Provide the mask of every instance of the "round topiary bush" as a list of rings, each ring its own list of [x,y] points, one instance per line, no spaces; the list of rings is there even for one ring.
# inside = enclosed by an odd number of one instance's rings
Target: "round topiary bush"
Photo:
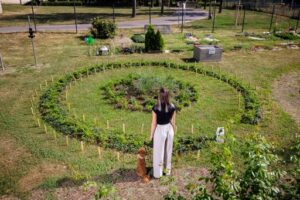
[[[115,23],[111,21],[107,20],[103,20],[98,17],[92,19],[92,24],[91,33],[94,37],[95,38],[105,39],[112,38],[115,36],[117,27]]]

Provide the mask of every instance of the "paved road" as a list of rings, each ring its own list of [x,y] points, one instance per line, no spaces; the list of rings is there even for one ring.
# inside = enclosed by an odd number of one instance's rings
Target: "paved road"
[[[173,15],[164,17],[153,18],[150,22],[154,25],[172,25],[176,24],[181,23],[181,11],[179,11],[181,10],[175,11]],[[185,12],[184,19],[184,23],[196,20],[203,19],[207,18],[207,12],[199,9],[187,9]],[[75,31],[75,25],[37,25],[37,31],[56,31]],[[149,22],[148,18],[147,20],[142,20],[118,22],[117,24],[118,28],[122,29],[137,28],[141,28],[145,25],[149,23]],[[9,27],[0,27],[0,33],[28,32],[28,26],[11,26]],[[88,30],[91,26],[91,24],[78,24],[78,29],[79,31]]]

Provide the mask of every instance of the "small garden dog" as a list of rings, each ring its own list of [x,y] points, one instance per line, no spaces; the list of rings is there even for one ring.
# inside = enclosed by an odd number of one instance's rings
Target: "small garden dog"
[[[142,147],[138,150],[137,159],[137,165],[136,174],[140,177],[141,177],[144,183],[148,183],[149,181],[149,175],[148,177],[146,168],[145,153],[145,149],[146,148]]]

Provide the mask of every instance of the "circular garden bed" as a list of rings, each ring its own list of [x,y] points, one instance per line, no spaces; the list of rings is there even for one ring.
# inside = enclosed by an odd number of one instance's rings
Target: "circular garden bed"
[[[164,62],[137,62],[135,63],[118,63],[100,64],[81,69],[66,75],[49,86],[41,96],[39,102],[39,110],[43,120],[58,131],[76,138],[98,144],[104,147],[117,149],[126,152],[134,152],[141,146],[147,144],[148,128],[151,118],[148,112],[155,99],[154,89],[161,86],[159,84],[142,94],[140,87],[134,84],[141,81],[156,82],[159,78],[166,86],[166,81],[172,83],[171,88],[175,102],[182,109],[178,116],[178,132],[175,138],[175,150],[180,151],[199,150],[206,141],[215,139],[213,131],[217,126],[221,126],[232,115],[240,113],[242,123],[257,124],[261,118],[259,105],[254,91],[236,79],[214,71],[198,68],[193,65]],[[243,110],[238,110],[237,91],[243,96]],[[114,109],[120,107],[118,98],[113,101],[112,96],[120,96],[125,101],[123,109]],[[134,87],[134,92],[130,93],[128,87]],[[68,109],[67,105],[71,102],[72,108]],[[190,132],[191,124],[195,130]],[[146,94],[151,90],[153,94]],[[133,96],[137,102],[132,101]],[[82,113],[86,117],[80,117]],[[126,124],[126,131],[123,129]],[[185,99],[180,97],[185,95]]]

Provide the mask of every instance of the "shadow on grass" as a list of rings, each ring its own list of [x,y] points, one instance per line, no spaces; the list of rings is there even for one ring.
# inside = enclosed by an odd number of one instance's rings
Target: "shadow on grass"
[[[59,22],[74,21],[75,19],[74,14],[72,13],[61,13],[43,14],[39,14],[35,14],[36,23],[41,24],[47,23],[52,22],[50,23]],[[82,24],[91,23],[91,19],[96,17],[100,17],[102,19],[111,19],[111,21],[113,17],[112,13],[77,13],[77,20],[78,24]],[[1,17],[2,22],[3,21],[7,20],[8,21],[22,21],[27,22],[28,18],[28,14],[25,14],[21,15],[17,15],[5,16]],[[131,18],[131,13],[115,13],[115,17],[118,19],[119,18],[123,18],[128,17],[126,18]],[[137,13],[137,16],[148,16],[148,13]],[[152,15],[156,15],[161,14],[158,12],[152,12]],[[169,13],[165,13],[170,15],[172,14],[170,11]]]
[[[92,180],[101,183],[105,184],[106,183],[113,183],[111,184],[119,183],[134,182],[139,181],[142,179],[136,175],[136,169],[122,168],[120,168],[108,174],[105,174],[93,177]],[[87,180],[88,179],[83,179],[77,180],[71,177],[64,177],[62,178],[57,180],[56,183],[56,187],[74,187],[83,185]],[[151,170],[151,166],[147,168],[147,173],[149,174]]]

